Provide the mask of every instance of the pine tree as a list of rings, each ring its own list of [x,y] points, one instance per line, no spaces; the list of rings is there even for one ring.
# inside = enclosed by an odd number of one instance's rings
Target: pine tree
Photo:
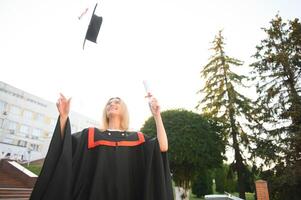
[[[213,48],[214,54],[210,58],[208,64],[204,66],[201,72],[201,76],[206,80],[205,87],[198,92],[205,94],[205,96],[198,104],[197,108],[201,107],[204,114],[219,121],[225,129],[223,130],[226,141],[232,141],[228,143],[234,150],[234,158],[233,169],[237,172],[239,196],[245,200],[246,167],[242,152],[243,145],[247,146],[249,142],[248,136],[245,130],[242,120],[249,121],[251,120],[252,101],[237,91],[237,87],[243,88],[248,87],[242,83],[247,77],[234,72],[231,67],[241,67],[243,63],[239,60],[226,55],[224,49],[224,39],[222,35],[222,31],[219,31],[213,42]]]
[[[253,74],[253,78],[257,83],[256,87],[258,95],[257,104],[258,124],[253,128],[256,133],[257,149],[252,153],[264,159],[266,165],[273,165],[272,171],[275,176],[272,181],[273,190],[272,193],[274,199],[296,199],[300,197],[301,179],[301,86],[301,25],[298,19],[285,23],[279,15],[277,15],[270,23],[270,28],[262,28],[266,34],[266,39],[262,40],[260,45],[257,46],[257,51],[254,57],[257,61],[250,65],[254,68]]]

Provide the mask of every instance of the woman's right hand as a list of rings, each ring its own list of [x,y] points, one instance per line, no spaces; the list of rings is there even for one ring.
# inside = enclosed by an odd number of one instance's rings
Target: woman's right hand
[[[67,99],[61,92],[60,95],[60,96],[56,104],[57,108],[61,118],[66,119],[67,119],[69,114],[70,108],[70,106],[71,98]]]

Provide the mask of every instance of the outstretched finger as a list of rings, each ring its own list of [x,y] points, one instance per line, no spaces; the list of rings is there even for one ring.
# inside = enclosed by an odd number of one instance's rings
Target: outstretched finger
[[[60,96],[65,99],[67,98],[61,93],[60,92]]]

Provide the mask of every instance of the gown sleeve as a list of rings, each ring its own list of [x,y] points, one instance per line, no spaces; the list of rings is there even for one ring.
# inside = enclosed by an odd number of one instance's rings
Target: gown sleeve
[[[48,152],[45,159],[41,172],[36,182],[31,195],[30,200],[55,200],[53,199],[67,200],[71,199],[71,189],[72,167],[72,141],[70,124],[69,117],[66,123],[64,137],[61,137],[60,118],[58,118],[56,126],[49,146]]]
[[[161,152],[157,138],[146,139],[145,149],[146,153],[146,169],[144,191],[145,191],[144,196],[144,200],[154,200],[152,199],[161,200],[174,200],[172,186],[171,175],[169,165],[167,152]]]

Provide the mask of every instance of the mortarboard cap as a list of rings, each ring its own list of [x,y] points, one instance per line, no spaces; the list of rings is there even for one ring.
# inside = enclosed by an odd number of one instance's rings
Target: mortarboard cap
[[[102,22],[102,17],[97,16],[95,13],[96,7],[97,7],[97,3],[96,3],[91,19],[87,30],[83,45],[83,50],[85,45],[86,40],[88,40],[92,42],[96,43],[97,38]]]

